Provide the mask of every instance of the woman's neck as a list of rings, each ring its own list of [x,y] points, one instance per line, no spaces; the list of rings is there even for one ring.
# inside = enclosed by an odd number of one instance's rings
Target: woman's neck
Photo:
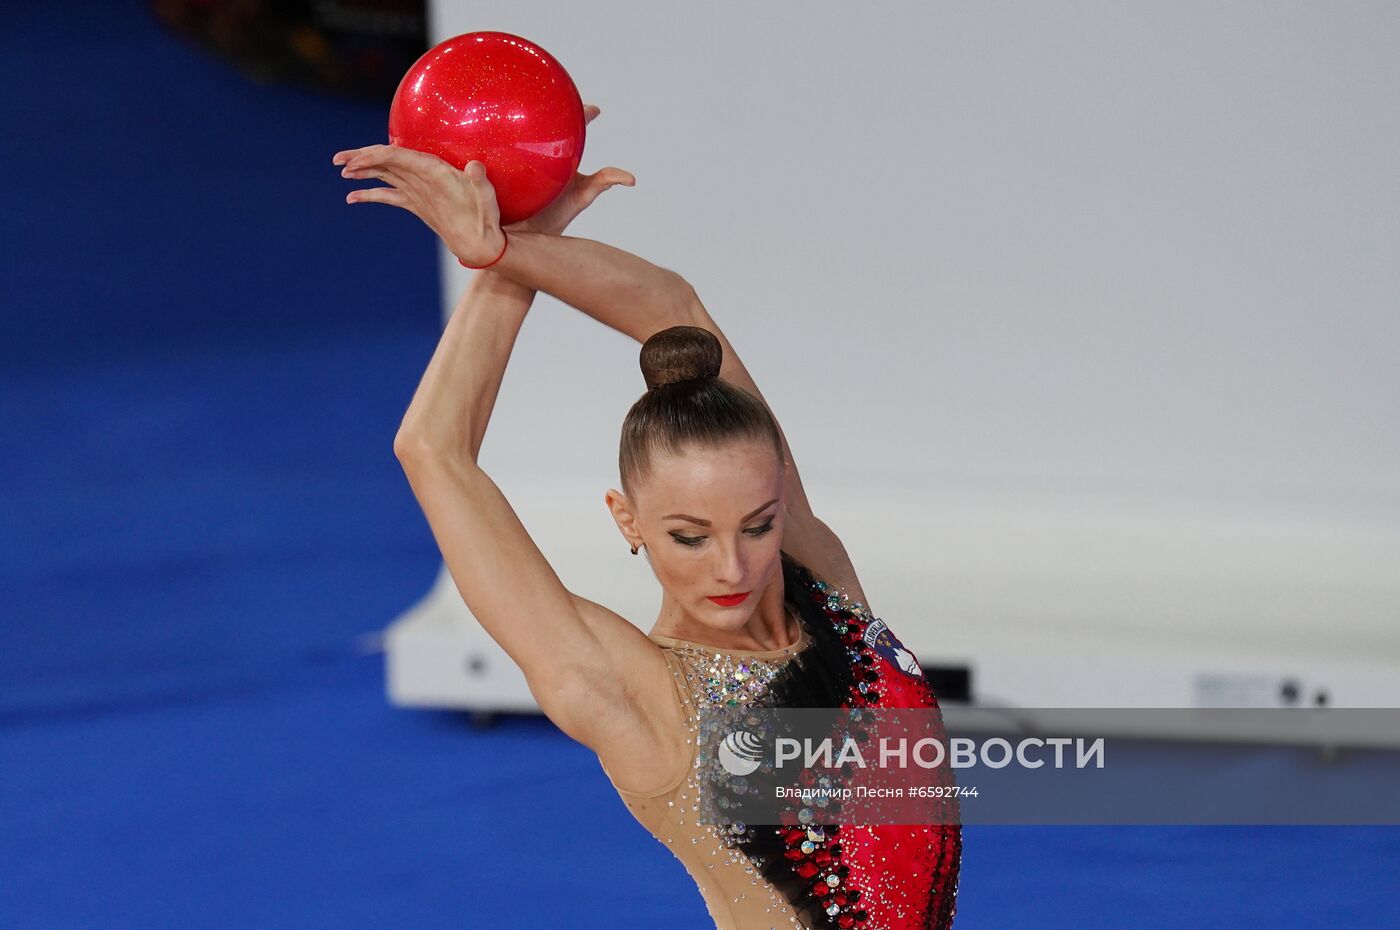
[[[744,626],[730,631],[700,622],[678,611],[674,621],[668,622],[667,612],[664,608],[653,629],[653,634],[719,648],[746,651],[768,651],[784,649],[800,641],[800,623],[785,604],[783,579],[780,572],[761,594],[757,608]]]

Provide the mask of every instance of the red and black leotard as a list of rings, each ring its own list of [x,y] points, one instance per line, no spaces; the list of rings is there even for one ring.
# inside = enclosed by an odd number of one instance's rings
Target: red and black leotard
[[[838,824],[815,830],[807,827],[748,827],[739,846],[812,927],[872,930],[946,930],[954,921],[961,854],[961,828],[955,817],[939,824]],[[795,609],[812,640],[811,647],[798,653],[769,684],[765,705],[784,707],[939,708],[936,695],[913,654],[904,648],[884,621],[784,553],[783,566],[787,602]],[[835,874],[839,881],[829,886],[824,877]],[[952,774],[943,767],[945,785]]]
[[[798,826],[767,825],[710,819],[700,813],[712,759],[700,752],[704,709],[744,706],[803,708],[933,708],[941,738],[941,716],[934,693],[916,659],[868,609],[782,553],[787,608],[800,620],[800,642],[774,651],[725,650],[651,633],[670,670],[693,748],[689,765],[660,787],[641,793],[613,784],[634,816],[679,858],[694,879],[719,930],[947,930],[954,920],[961,854],[961,829],[956,814],[902,824],[896,819],[866,823],[844,822],[838,809]],[[951,772],[943,765],[934,780],[951,786]]]

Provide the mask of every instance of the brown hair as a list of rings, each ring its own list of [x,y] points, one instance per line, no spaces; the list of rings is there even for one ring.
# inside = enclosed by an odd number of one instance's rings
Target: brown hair
[[[659,331],[646,340],[640,351],[640,366],[648,388],[627,413],[622,428],[618,466],[625,494],[648,476],[655,453],[677,453],[689,446],[713,448],[738,439],[764,439],[772,442],[781,462],[784,451],[777,423],[766,405],[751,393],[719,378],[723,353],[719,339],[712,332],[697,326],[679,325]]]

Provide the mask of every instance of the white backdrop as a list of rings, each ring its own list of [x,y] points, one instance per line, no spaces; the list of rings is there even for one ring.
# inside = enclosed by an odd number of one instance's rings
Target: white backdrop
[[[1385,3],[949,4],[534,2],[437,0],[432,41],[483,28],[517,33],[549,49],[603,113],[590,129],[582,170],[617,164],[638,176],[635,189],[613,189],[569,231],[628,249],[687,276],[744,359],[785,427],[815,508],[845,539],[873,605],[923,656],[1112,643],[1158,655],[1214,649],[1400,662],[1400,114],[1400,8]],[[481,456],[567,584],[651,629],[660,594],[644,563],[631,559],[601,500],[614,485],[620,420],[642,389],[636,344],[542,294],[523,330]],[[444,260],[444,308],[451,309],[469,273]]]

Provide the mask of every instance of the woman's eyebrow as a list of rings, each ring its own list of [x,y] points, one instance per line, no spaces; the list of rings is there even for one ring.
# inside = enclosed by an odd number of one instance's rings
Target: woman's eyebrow
[[[711,522],[706,520],[683,514],[670,514],[665,516],[661,519],[669,519],[674,518],[683,519],[707,527],[711,526]],[[776,497],[757,508],[749,514],[743,517],[740,522],[744,522],[756,516],[772,504],[778,502]]]

